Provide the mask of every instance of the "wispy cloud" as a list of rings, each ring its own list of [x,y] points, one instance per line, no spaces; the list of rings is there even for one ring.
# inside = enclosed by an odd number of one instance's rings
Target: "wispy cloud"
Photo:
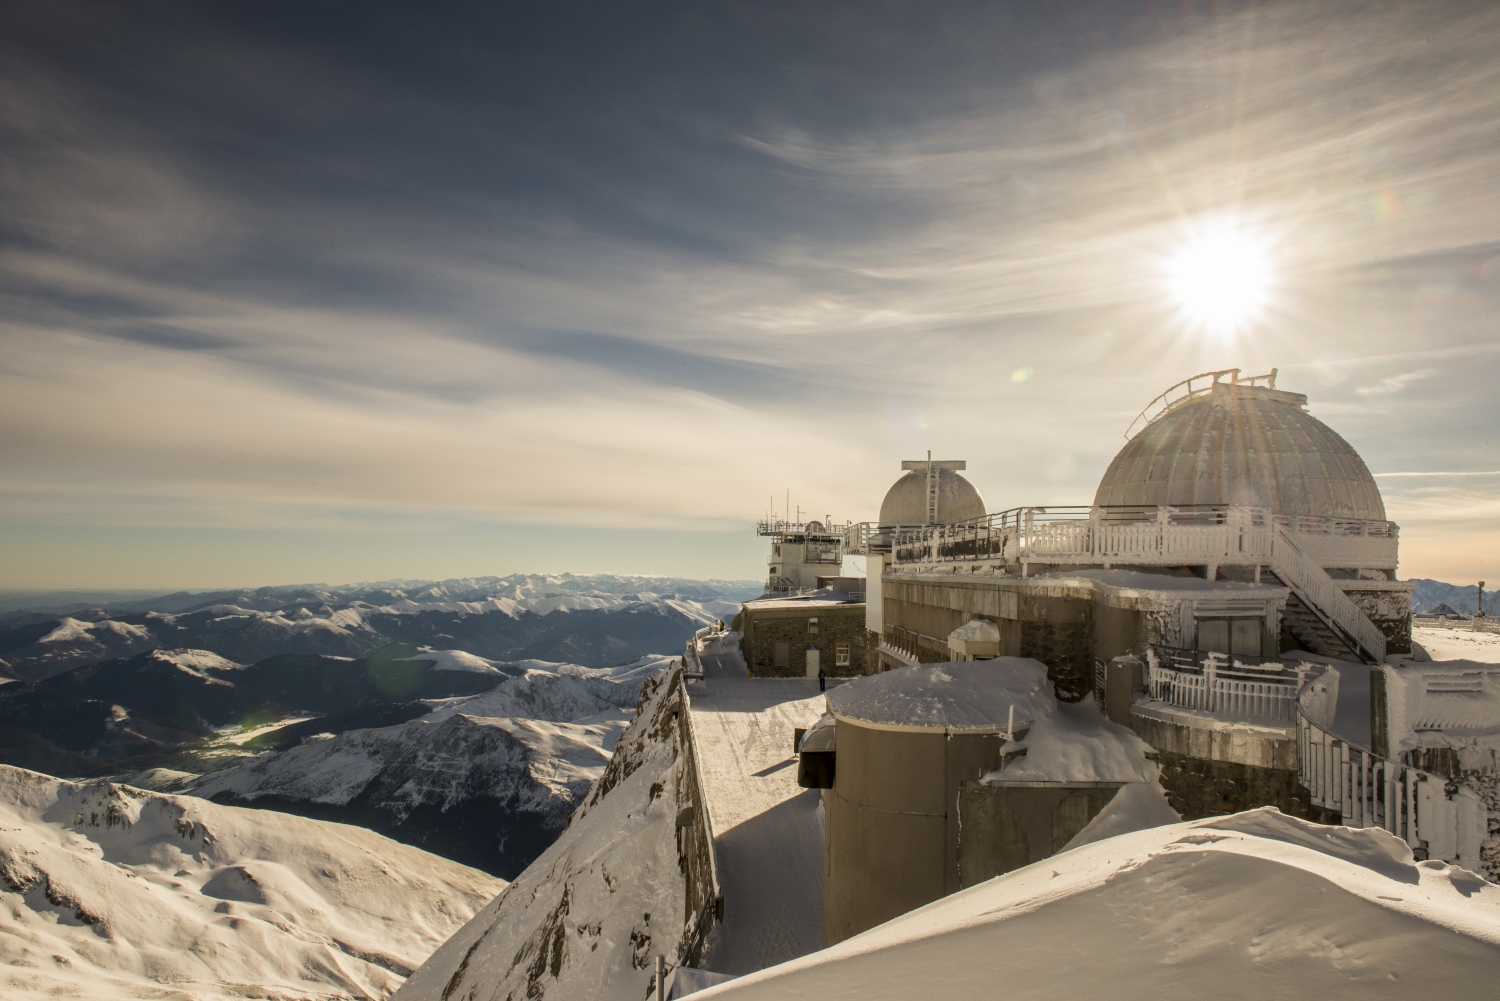
[[[1356,388],[1356,392],[1363,396],[1381,396],[1399,393],[1413,384],[1430,378],[1438,373],[1436,369],[1427,368],[1387,377],[1373,384]]]
[[[453,29],[437,66],[402,66],[377,37],[365,53],[212,22],[189,47],[153,21],[90,49],[64,18],[48,28],[81,47],[72,61],[19,54],[1,72],[0,236],[0,517],[15,523],[319,526],[383,513],[603,525],[722,527],[758,514],[762,495],[795,484],[810,508],[869,517],[902,458],[930,447],[961,456],[993,504],[1086,501],[1130,418],[1159,390],[1196,370],[1273,367],[1379,469],[1488,467],[1493,452],[1470,428],[1493,425],[1500,259],[1500,140],[1484,124],[1500,120],[1500,13],[1490,5],[1284,6],[1120,30],[1118,44],[1061,45],[1037,27],[1013,40],[1018,51],[1054,46],[1048,58],[1007,70],[978,46],[955,68],[952,54],[903,44],[904,76],[861,68],[860,37],[810,11],[766,34],[766,51],[703,54],[671,37],[641,39],[654,56],[619,65],[614,38],[589,53],[598,66],[552,77],[558,38],[495,56],[507,34]],[[1278,297],[1269,323],[1233,341],[1200,337],[1175,322],[1160,264],[1198,217],[1233,213],[1275,241]],[[802,29],[849,48],[798,50]]]

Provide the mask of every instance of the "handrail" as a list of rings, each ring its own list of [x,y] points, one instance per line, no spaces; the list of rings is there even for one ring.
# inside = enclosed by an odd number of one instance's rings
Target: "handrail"
[[[1285,526],[1278,526],[1274,540],[1274,549],[1271,564],[1273,571],[1299,594],[1314,613],[1325,619],[1327,625],[1359,655],[1371,663],[1383,662],[1387,650],[1384,635],[1323,569],[1305,555],[1292,539]]]
[[[1342,740],[1309,718],[1299,700],[1296,722],[1298,782],[1308,793],[1311,806],[1339,814],[1343,825],[1356,828],[1379,827],[1404,840],[1417,854],[1459,864],[1481,872],[1480,846],[1488,836],[1487,811],[1481,798],[1471,789],[1409,765],[1378,756],[1370,749]]]
[[[1124,434],[1125,439],[1129,439],[1137,423],[1145,419],[1145,424],[1149,424],[1158,417],[1197,397],[1210,393],[1215,385],[1221,384],[1221,377],[1229,375],[1228,384],[1252,386],[1263,380],[1269,389],[1274,389],[1278,370],[1273,368],[1268,374],[1239,378],[1240,369],[1233,368],[1196,374],[1175,384],[1152,400],[1131,423]],[[1192,384],[1196,381],[1205,378],[1212,380],[1207,386],[1195,389]],[[1186,387],[1184,394],[1174,399],[1168,399],[1174,391]],[[1153,409],[1159,402],[1163,405],[1153,413]]]

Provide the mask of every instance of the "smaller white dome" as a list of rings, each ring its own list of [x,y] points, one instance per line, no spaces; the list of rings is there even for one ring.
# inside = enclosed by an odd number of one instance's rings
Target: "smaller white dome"
[[[880,509],[879,522],[882,527],[901,525],[922,525],[928,523],[927,497],[927,476],[925,472],[907,471],[887,492]],[[941,468],[938,472],[938,522],[946,524],[980,518],[987,513],[983,499],[975,487],[956,471]]]

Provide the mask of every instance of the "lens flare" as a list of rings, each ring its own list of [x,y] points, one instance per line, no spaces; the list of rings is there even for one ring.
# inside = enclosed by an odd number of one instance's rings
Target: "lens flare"
[[[1273,279],[1268,243],[1248,230],[1231,223],[1218,223],[1199,231],[1169,260],[1167,270],[1170,291],[1189,320],[1199,326],[1218,333],[1230,333],[1252,322],[1266,307]]]

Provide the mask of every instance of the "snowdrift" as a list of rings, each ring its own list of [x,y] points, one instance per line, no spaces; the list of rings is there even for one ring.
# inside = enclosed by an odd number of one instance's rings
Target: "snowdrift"
[[[991,999],[998,996],[1034,999],[1107,997],[1128,1001],[1211,997],[1493,998],[1500,978],[1500,888],[1465,870],[1437,862],[1415,862],[1405,843],[1382,831],[1317,826],[1267,808],[1230,816],[1155,828],[1080,847],[935,902],[829,949],[704,991],[703,1001],[805,998],[827,1001],[902,998]]]
[[[74,783],[0,765],[0,994],[10,1001],[59,997],[181,999],[383,997],[505,885],[501,880],[360,829],[263,811],[230,808],[187,796],[160,795],[106,782]]]

